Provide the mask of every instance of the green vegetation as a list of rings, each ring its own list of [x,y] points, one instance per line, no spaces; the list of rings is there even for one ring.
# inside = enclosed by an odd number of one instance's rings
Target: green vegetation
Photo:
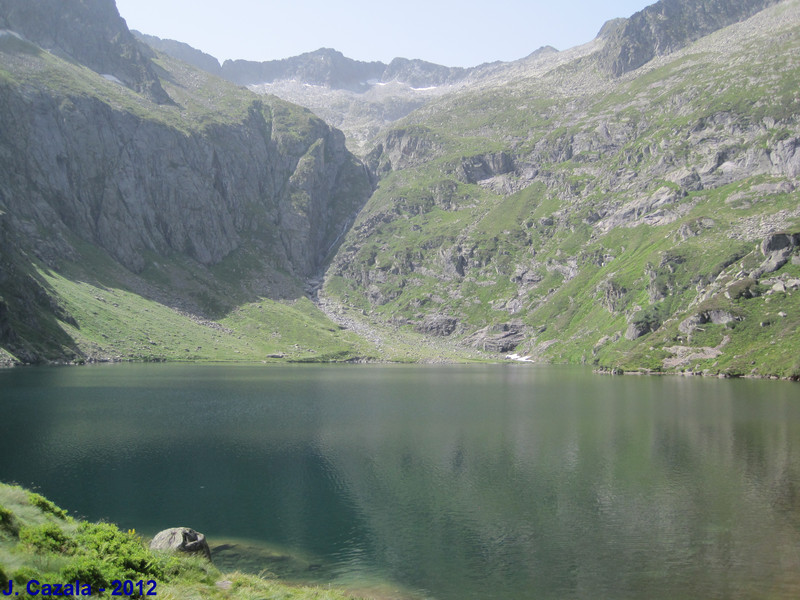
[[[110,523],[92,523],[75,519],[43,497],[16,486],[0,484],[0,584],[4,590],[11,579],[19,598],[36,597],[27,591],[27,581],[37,581],[30,590],[42,593],[44,585],[69,584],[91,585],[91,597],[110,598],[114,580],[154,581],[156,596],[169,600],[181,598],[238,599],[249,600],[259,598],[306,600],[342,600],[353,597],[336,590],[286,585],[276,580],[237,572],[222,573],[204,558],[152,551],[148,548],[144,540],[133,531],[123,532]],[[135,587],[131,598],[143,597]]]
[[[306,298],[282,301],[261,298],[229,310],[217,320],[203,319],[127,290],[119,284],[113,285],[76,281],[52,272],[43,272],[42,276],[60,300],[65,310],[74,320],[74,324],[61,322],[61,327],[71,337],[88,360],[189,361],[336,361],[375,356],[375,351],[367,342],[333,324]]]
[[[408,116],[383,137],[385,157],[394,157],[399,148],[422,148],[385,176],[342,247],[350,249],[334,261],[326,290],[330,295],[378,319],[403,322],[409,331],[431,314],[454,316],[461,327],[451,338],[460,339],[485,325],[517,321],[528,338],[516,351],[545,360],[638,370],[690,370],[712,374],[796,376],[798,365],[792,351],[800,342],[795,315],[797,288],[772,289],[797,278],[799,251],[781,268],[754,279],[749,276],[766,258],[757,246],[774,231],[800,231],[796,183],[791,174],[744,157],[778,156],[780,143],[796,132],[797,106],[797,24],[775,16],[776,27],[786,34],[763,36],[753,29],[732,44],[723,32],[619,80],[609,80],[581,59],[559,65],[541,76],[454,94]],[[482,172],[477,183],[470,183],[460,165],[502,152],[513,158],[515,170]],[[702,323],[689,336],[679,330],[681,322],[717,310],[726,324]],[[459,202],[451,202],[440,190],[458,190]]]

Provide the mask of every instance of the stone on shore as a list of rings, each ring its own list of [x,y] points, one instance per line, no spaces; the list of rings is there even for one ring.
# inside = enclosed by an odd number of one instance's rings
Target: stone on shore
[[[178,527],[159,531],[150,543],[150,549],[157,550],[177,551],[189,553],[201,553],[210,561],[211,557],[210,549],[204,535],[190,528],[184,527]]]

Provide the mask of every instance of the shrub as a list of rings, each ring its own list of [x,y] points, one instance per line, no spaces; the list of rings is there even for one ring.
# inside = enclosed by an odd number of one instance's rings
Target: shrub
[[[24,526],[20,529],[19,536],[20,542],[36,550],[46,552],[58,552],[63,553],[71,550],[74,546],[74,541],[68,537],[60,527],[54,523],[45,523],[37,526]]]
[[[84,523],[79,526],[76,541],[81,552],[88,555],[102,558],[105,563],[112,566],[119,571],[117,578],[135,579],[144,576],[155,578],[162,578],[164,574],[163,562],[144,546],[142,540],[132,532],[126,533],[122,532],[115,525],[106,523]]]
[[[64,581],[68,581],[73,582],[78,580],[82,583],[87,583],[95,590],[100,587],[108,588],[115,579],[121,580],[125,579],[124,575],[113,565],[98,556],[82,556],[77,558],[61,569],[60,574]]]
[[[663,311],[663,304],[655,304],[657,305],[652,305],[636,313],[631,321],[632,324],[647,332],[656,331],[661,325],[664,319]]]
[[[26,566],[22,566],[12,573],[11,579],[15,582],[15,587],[21,586],[32,580],[41,578],[40,574],[33,568]]]
[[[14,520],[13,514],[10,510],[5,508],[4,506],[0,505],[0,529],[4,530],[10,533],[15,536],[19,535],[18,534],[18,528]]]
[[[67,512],[53,503],[53,502],[38,494],[33,492],[28,492],[28,501],[30,505],[40,508],[44,512],[52,514],[58,518],[63,520],[67,518]]]
[[[754,279],[748,277],[737,281],[729,285],[727,289],[728,294],[732,300],[745,299],[753,298],[758,296],[762,293],[757,283]]]
[[[0,563],[0,588],[4,588],[7,584],[9,580],[8,576],[6,574],[2,565]]]

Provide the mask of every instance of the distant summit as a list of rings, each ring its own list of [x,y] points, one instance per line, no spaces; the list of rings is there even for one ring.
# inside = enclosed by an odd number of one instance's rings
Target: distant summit
[[[395,58],[388,64],[378,61],[368,62],[351,59],[334,49],[324,48],[289,58],[269,61],[227,60],[220,64],[216,58],[181,42],[160,38],[134,31],[134,35],[151,47],[237,84],[246,86],[275,83],[281,81],[292,81],[321,86],[336,90],[345,90],[360,93],[366,92],[377,83],[401,82],[414,87],[426,87],[453,84],[465,79],[474,69],[444,66],[418,59]]]
[[[243,85],[270,83],[279,80],[296,80],[315,85],[320,85],[336,89],[359,91],[366,87],[368,80],[379,79],[386,67],[384,63],[358,61],[345,57],[341,52],[328,48],[322,48],[315,51],[284,59],[264,62],[241,60],[226,60],[222,66],[222,76],[231,81]]]

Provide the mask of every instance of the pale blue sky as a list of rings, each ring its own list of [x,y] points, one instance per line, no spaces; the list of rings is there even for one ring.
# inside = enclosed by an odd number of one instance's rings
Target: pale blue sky
[[[655,0],[547,0],[461,0],[457,1],[405,0],[386,2],[371,0],[116,0],[119,10],[129,27],[153,35],[185,42],[220,59],[239,58],[258,61],[280,59],[325,47],[332,47],[355,59],[388,61],[395,57],[418,58],[449,66],[470,66],[498,60],[508,61],[522,58],[543,45],[550,45],[562,50],[590,41],[607,19],[630,16]]]

